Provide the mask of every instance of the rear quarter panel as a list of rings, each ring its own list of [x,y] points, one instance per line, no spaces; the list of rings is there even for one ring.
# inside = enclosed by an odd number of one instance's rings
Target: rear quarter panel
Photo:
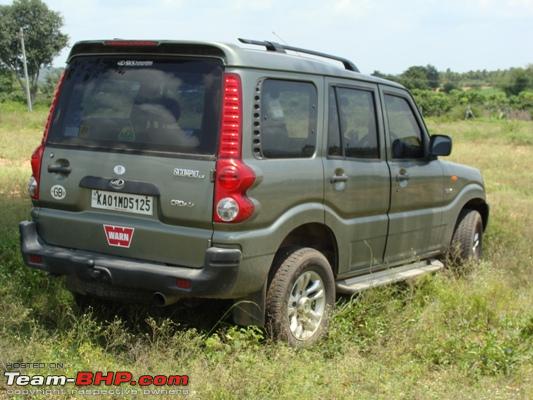
[[[324,223],[324,208],[323,204],[324,180],[321,152],[323,117],[323,94],[324,77],[276,71],[228,69],[227,72],[235,72],[241,75],[243,87],[243,147],[242,152],[244,162],[253,169],[256,175],[256,183],[246,192],[255,204],[255,211],[251,219],[237,224],[214,224],[213,244],[230,246],[238,244],[243,252],[243,265],[239,282],[249,291],[252,286],[257,287],[264,282],[275,253],[286,236],[294,229],[303,224],[313,222]],[[257,159],[252,152],[254,104],[258,80],[266,77],[311,82],[317,89],[317,139],[315,155],[310,158],[276,159]]]

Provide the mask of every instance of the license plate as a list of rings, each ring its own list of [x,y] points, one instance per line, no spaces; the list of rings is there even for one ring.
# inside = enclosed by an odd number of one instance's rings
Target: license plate
[[[154,201],[153,197],[149,196],[130,194],[96,190],[92,190],[91,199],[91,207],[94,208],[139,214],[146,215],[153,215],[153,205]]]

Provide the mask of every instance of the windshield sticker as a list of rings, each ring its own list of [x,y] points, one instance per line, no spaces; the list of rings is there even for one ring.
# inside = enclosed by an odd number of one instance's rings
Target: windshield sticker
[[[132,127],[125,127],[120,130],[118,137],[118,140],[123,141],[127,141],[131,142],[135,141],[135,132],[134,132]]]
[[[121,60],[117,62],[118,67],[119,66],[134,67],[142,67],[151,66],[153,65],[153,61],[145,60],[147,61],[139,60]]]
[[[89,136],[89,126],[87,123],[83,123],[80,125],[79,132],[79,137],[82,138],[88,138]]]
[[[64,136],[67,137],[77,137],[79,133],[79,128],[76,126],[67,126],[64,131]]]

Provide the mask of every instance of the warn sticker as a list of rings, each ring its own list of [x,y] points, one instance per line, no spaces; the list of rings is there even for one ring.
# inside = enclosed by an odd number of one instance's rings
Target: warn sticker
[[[129,248],[133,237],[134,232],[134,228],[128,227],[108,225],[103,225],[108,245],[111,246]]]

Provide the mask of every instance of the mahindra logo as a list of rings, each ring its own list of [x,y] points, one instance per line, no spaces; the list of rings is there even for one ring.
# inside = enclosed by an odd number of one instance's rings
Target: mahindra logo
[[[125,185],[125,181],[123,179],[119,178],[111,179],[109,183],[111,187],[118,190],[122,189]]]
[[[134,228],[130,227],[107,225],[103,225],[108,245],[110,246],[128,248],[130,247],[132,239],[134,232]]]

